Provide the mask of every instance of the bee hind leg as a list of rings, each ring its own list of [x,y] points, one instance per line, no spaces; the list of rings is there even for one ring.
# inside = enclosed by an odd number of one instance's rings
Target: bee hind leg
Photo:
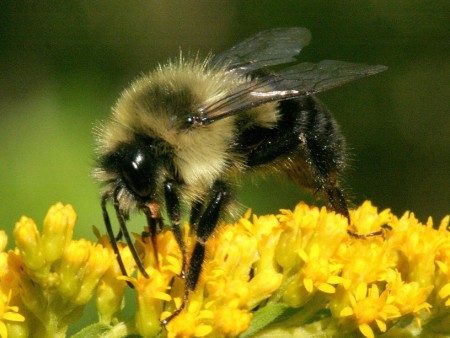
[[[244,134],[242,144],[249,144],[248,139],[252,137],[250,145],[254,145],[247,154],[246,164],[250,167],[272,170],[276,173],[282,173],[300,185],[315,192],[319,191],[326,199],[332,209],[346,217],[350,221],[347,202],[343,192],[339,185],[338,178],[345,166],[346,158],[345,142],[338,125],[329,111],[321,102],[312,95],[306,98],[287,100],[279,103],[280,118],[275,127],[270,129],[251,130]],[[254,135],[259,135],[257,139]]]
[[[330,188],[326,188],[325,191],[329,203],[333,210],[347,218],[349,225],[350,223],[350,217],[348,209],[347,202],[341,190],[337,187],[332,187]]]

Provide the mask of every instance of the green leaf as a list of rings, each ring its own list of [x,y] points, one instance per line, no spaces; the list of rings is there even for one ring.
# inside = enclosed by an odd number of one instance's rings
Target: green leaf
[[[109,325],[102,323],[96,323],[82,329],[82,330],[75,334],[70,337],[73,338],[97,338],[101,336],[112,329],[113,327]]]
[[[272,323],[285,313],[290,308],[288,305],[280,303],[276,303],[265,306],[255,312],[251,324],[249,328],[246,332],[241,335],[242,338],[250,337],[267,326]]]
[[[97,323],[89,326],[83,329],[70,338],[125,338],[123,337],[133,338],[140,337],[136,334],[136,330],[133,322],[120,322],[113,326],[102,323]]]

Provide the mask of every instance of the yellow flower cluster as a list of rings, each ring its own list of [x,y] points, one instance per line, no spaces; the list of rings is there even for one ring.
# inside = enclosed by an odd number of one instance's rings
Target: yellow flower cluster
[[[38,230],[36,224],[30,218],[22,217],[15,227],[14,236],[16,243],[16,248],[6,253],[2,251],[1,262],[0,297],[5,300],[2,304],[4,311],[0,313],[0,334],[2,338],[10,336],[15,338],[26,337],[64,337],[68,326],[78,319],[84,306],[91,298],[98,284],[100,279],[109,268],[115,257],[112,251],[84,239],[78,240],[72,240],[73,230],[76,219],[76,214],[70,205],[65,206],[59,203],[51,208],[44,220],[42,234]]]
[[[248,221],[249,214],[238,223],[223,227],[207,244],[207,258],[204,264],[202,275],[195,292],[191,296],[187,309],[168,323],[167,328],[169,337],[187,336],[204,337],[236,336],[245,331],[249,326],[253,316],[250,310],[254,308],[276,291],[282,283],[283,278],[282,274],[275,270],[273,262],[276,246],[281,229],[275,215],[262,217],[253,224]],[[183,290],[181,285],[172,289],[170,295],[176,300],[180,299]]]
[[[250,334],[255,337],[270,337],[275,333],[288,336],[298,328],[308,337],[308,328],[315,330],[320,324],[320,330],[334,336],[362,335],[370,338],[395,327],[396,332],[438,332],[450,335],[450,233],[448,229],[449,216],[443,220],[438,229],[434,229],[430,218],[424,226],[410,212],[397,219],[388,209],[379,213],[369,202],[365,202],[361,207],[351,212],[353,229],[348,229],[347,220],[340,215],[301,203],[293,211],[283,210],[281,214],[258,217],[249,213],[236,224],[224,225],[207,244],[207,256],[199,283],[186,309],[171,321],[166,328],[169,337],[225,337]],[[171,240],[174,251],[161,253],[161,270],[171,271],[165,278],[159,278],[160,285],[148,281],[152,289],[158,288],[158,295],[143,299],[155,303],[149,309],[162,308],[162,302],[174,299],[165,310],[173,311],[181,304],[183,282],[177,276],[181,268],[181,258],[172,235],[165,233]],[[139,309],[142,319],[151,317],[143,307]],[[158,276],[153,260],[150,275]],[[151,244],[147,243],[146,255],[152,255]],[[143,336],[151,336],[150,331],[139,331]],[[193,242],[186,232],[187,244]],[[155,319],[153,328],[159,325]],[[166,282],[175,278],[173,284]],[[162,319],[170,314],[163,313]]]
[[[145,278],[138,272],[134,274],[135,264],[128,248],[119,242],[119,251],[129,276],[122,276],[107,237],[98,235],[98,244],[83,240],[72,240],[72,234],[76,216],[71,207],[58,204],[51,208],[44,221],[43,232],[39,233],[33,221],[24,217],[17,223],[14,233],[16,248],[5,253],[6,235],[0,232],[0,337],[64,337],[68,326],[74,322],[90,298],[95,298],[102,331],[112,338],[135,334],[145,337],[261,337],[286,336],[307,337],[314,333],[336,337],[372,337],[387,331],[396,336],[450,335],[450,233],[448,216],[434,229],[431,218],[423,225],[409,211],[399,218],[387,210],[380,212],[368,201],[351,212],[352,228],[348,228],[347,220],[339,214],[301,203],[292,211],[282,210],[280,215],[255,216],[248,212],[235,224],[222,224],[206,245],[206,255],[199,281],[184,310],[163,328],[160,322],[180,307],[184,291],[184,279],[180,277],[182,257],[172,232],[168,229],[157,234],[155,251],[150,240],[136,235],[136,244],[149,278]],[[136,312],[126,323],[120,318],[124,313],[124,291],[128,283],[134,286],[137,303]],[[184,237],[189,254],[196,240],[185,224]]]

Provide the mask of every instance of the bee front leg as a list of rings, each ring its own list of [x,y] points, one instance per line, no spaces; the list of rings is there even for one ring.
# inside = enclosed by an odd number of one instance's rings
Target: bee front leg
[[[172,226],[172,230],[181,252],[182,256],[182,264],[180,276],[185,279],[185,275],[187,263],[186,245],[183,239],[182,231],[180,227],[180,205],[178,196],[174,186],[174,182],[170,181],[166,181],[164,184],[165,197],[166,203],[166,207],[168,214]]]
[[[154,257],[156,264],[159,269],[159,263],[157,247],[157,242],[156,238],[158,231],[162,231],[162,220],[160,212],[160,208],[158,203],[147,203],[143,208],[145,214],[147,219],[148,229],[150,230],[142,232],[142,240],[145,242],[146,237],[150,237],[151,242],[153,247]]]
[[[188,268],[184,293],[181,305],[167,318],[162,321],[162,325],[166,325],[184,309],[188,300],[190,291],[194,291],[200,276],[204,259],[206,242],[216,228],[221,212],[228,198],[230,192],[228,186],[221,182],[215,182],[212,193],[212,197],[204,212],[201,216],[198,223],[196,241],[191,257]]]
[[[116,255],[119,266],[121,271],[124,276],[128,276],[126,269],[119,250],[116,237],[114,235],[109,215],[106,208],[106,204],[108,197],[104,196],[101,201],[101,205],[104,221],[110,241],[112,247],[115,255]],[[128,280],[127,283],[131,288],[134,288],[133,284],[131,284]]]
[[[113,199],[113,204],[119,224],[121,233],[122,233],[133,257],[139,270],[145,278],[149,278],[149,276],[145,270],[142,260],[141,260],[132,240],[131,236],[126,226],[126,221],[127,217],[120,208],[119,203],[118,196],[119,188],[116,188],[114,192]],[[121,265],[122,273],[123,271],[122,267]],[[116,243],[116,245],[115,251],[117,247]],[[125,276],[127,275],[125,271]],[[106,222],[106,217],[105,220]]]

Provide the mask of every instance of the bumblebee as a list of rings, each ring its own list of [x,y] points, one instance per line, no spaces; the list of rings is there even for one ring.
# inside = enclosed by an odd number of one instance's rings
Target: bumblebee
[[[296,58],[302,48],[309,44],[311,37],[309,30],[299,27],[272,29],[258,33],[224,52],[204,59],[180,57],[139,78],[124,90],[113,109],[110,119],[97,129],[98,149],[94,176],[102,185],[101,204],[105,225],[123,273],[127,273],[121,260],[116,242],[122,235],[130,248],[140,272],[148,278],[125,224],[133,212],[140,211],[146,216],[150,237],[156,251],[156,234],[163,226],[161,208],[165,210],[172,230],[182,253],[182,275],[185,279],[185,292],[181,307],[162,323],[167,323],[183,309],[200,276],[205,253],[205,244],[216,228],[219,221],[233,214],[239,207],[233,195],[239,185],[239,176],[245,172],[268,172],[286,176],[303,187],[323,195],[332,209],[350,219],[346,199],[339,184],[339,177],[346,165],[346,145],[338,124],[324,105],[316,98],[315,94],[363,77],[384,71],[387,67],[327,60],[316,63],[298,63]],[[197,238],[189,263],[180,225],[183,205],[190,208],[190,222]],[[112,202],[120,228],[119,236],[115,237],[106,207],[108,201]],[[272,66],[280,66],[278,71],[273,71]]]

